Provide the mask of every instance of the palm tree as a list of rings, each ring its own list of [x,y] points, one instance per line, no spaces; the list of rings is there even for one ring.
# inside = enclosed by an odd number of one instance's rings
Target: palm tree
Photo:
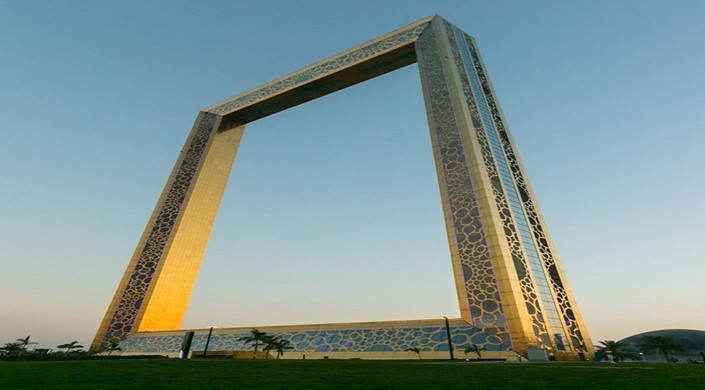
[[[596,355],[595,359],[599,361],[611,354],[614,360],[618,362],[627,359],[637,360],[640,359],[640,355],[633,351],[629,351],[625,349],[625,345],[621,341],[607,340],[603,340],[605,341],[600,341],[600,345],[595,346],[596,350]]]
[[[417,347],[411,347],[404,350],[405,351],[409,351],[413,352],[417,354],[419,359],[421,359],[420,352],[421,354],[421,350]]]
[[[261,343],[262,343],[266,340],[268,336],[266,332],[262,332],[255,328],[253,328],[248,336],[239,337],[238,341],[242,341],[246,344],[254,343],[254,348],[253,359],[256,359],[258,349]]]
[[[57,346],[57,348],[66,348],[66,352],[67,354],[75,350],[84,348],[84,346],[77,343],[79,342],[75,340],[71,342]]]
[[[279,359],[281,355],[283,355],[285,350],[289,349],[293,349],[290,342],[278,336],[274,336],[270,341],[270,345],[268,349],[277,351],[277,359]]]
[[[277,359],[279,359],[281,355],[283,355],[285,349],[292,349],[293,347],[291,346],[289,341],[282,338],[280,336],[266,335],[262,339],[263,344],[262,348],[265,353],[266,351],[265,359],[269,359],[269,352],[273,350],[277,351]]]
[[[481,352],[486,350],[486,347],[482,346],[482,348],[475,344],[472,344],[472,345],[465,349],[464,352],[467,358],[467,354],[471,352],[477,354],[478,359],[481,359]]]
[[[262,349],[265,354],[265,359],[269,359],[269,352],[273,349],[277,339],[277,336],[273,336],[268,334],[262,338]]]
[[[653,352],[660,352],[667,361],[672,361],[671,356],[674,352],[683,352],[687,350],[684,347],[678,344],[671,336],[644,335],[642,341],[638,346],[642,352],[646,353]]]
[[[111,340],[109,344],[104,347],[104,351],[108,351],[108,356],[110,356],[112,352],[122,350],[121,346],[120,348],[119,346],[119,342],[115,340]]]
[[[27,337],[23,338],[17,339],[17,343],[19,344],[22,349],[23,352],[26,352],[28,346],[31,345],[35,345],[39,343],[35,342],[31,342],[30,340],[31,336],[28,335]]]

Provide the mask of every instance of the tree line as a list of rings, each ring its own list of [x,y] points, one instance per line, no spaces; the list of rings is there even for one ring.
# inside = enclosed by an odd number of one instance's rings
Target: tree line
[[[31,334],[23,338],[20,338],[13,342],[5,343],[0,349],[0,356],[10,358],[28,358],[44,356],[50,356],[59,358],[66,357],[76,358],[77,357],[88,356],[88,352],[84,350],[84,346],[80,344],[77,340],[58,345],[54,348],[38,348],[39,343],[31,340]],[[107,351],[109,356],[112,352],[121,350],[117,342],[113,341],[102,350]]]
[[[39,343],[32,341],[30,334],[13,342],[5,343],[0,349],[0,356],[9,357],[26,357],[48,355],[53,355],[59,357],[79,357],[88,355],[83,346],[76,340],[55,346],[58,350],[36,347]],[[272,335],[254,328],[249,332],[249,334],[238,339],[248,345],[252,344],[254,349],[253,354],[253,359],[257,359],[257,352],[260,350],[266,353],[266,359],[271,351],[276,352],[277,359],[281,358],[285,351],[293,348],[290,342],[277,335]],[[108,352],[108,357],[113,352],[121,350],[118,342],[112,341],[99,352]],[[35,347],[30,349],[31,345]]]
[[[13,342],[5,343],[4,346],[0,347],[0,355],[19,356],[30,354],[41,355],[45,355],[55,353],[66,354],[64,355],[74,354],[78,355],[85,354],[84,347],[76,340],[55,346],[59,351],[55,351],[51,348],[36,348],[39,343],[31,340],[31,334],[23,338],[20,338]],[[35,346],[30,350],[30,346]]]

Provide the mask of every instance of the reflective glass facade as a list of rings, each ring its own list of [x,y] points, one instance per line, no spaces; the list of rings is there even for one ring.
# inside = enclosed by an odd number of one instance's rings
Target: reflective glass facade
[[[510,207],[511,214],[522,245],[524,254],[528,261],[530,272],[539,295],[544,316],[548,321],[553,335],[558,335],[556,342],[557,348],[563,350],[567,348],[563,342],[565,336],[556,304],[546,277],[546,273],[541,260],[519,197],[514,180],[505,156],[503,147],[495,126],[477,73],[465,38],[465,34],[456,27],[452,27],[458,45],[465,71],[469,77],[472,91],[480,116],[484,132],[488,140],[504,194]],[[551,344],[550,338],[538,334],[546,344]]]

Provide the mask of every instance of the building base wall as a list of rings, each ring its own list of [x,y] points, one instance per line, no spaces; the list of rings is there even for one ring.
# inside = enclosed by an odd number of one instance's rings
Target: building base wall
[[[260,331],[287,340],[291,346],[278,358],[283,359],[355,359],[378,360],[443,359],[450,359],[451,355],[448,340],[449,332],[454,359],[519,361],[520,357],[510,348],[500,343],[496,336],[486,334],[463,319],[448,319],[448,329],[444,319],[343,323],[254,327]],[[180,357],[183,341],[187,332],[194,332],[188,357],[201,357],[208,344],[207,357],[253,358],[253,345],[239,340],[243,337],[249,335],[253,327],[232,328],[190,329],[175,331],[141,332],[133,334],[119,344],[121,350],[111,353],[115,355],[161,355],[175,358]],[[276,352],[271,350],[268,356],[260,348],[257,358],[277,359]],[[473,351],[465,353],[466,349],[480,349],[480,357]]]

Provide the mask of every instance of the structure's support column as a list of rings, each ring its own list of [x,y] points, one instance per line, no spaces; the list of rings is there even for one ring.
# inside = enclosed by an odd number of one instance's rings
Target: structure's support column
[[[566,356],[577,357],[579,352],[590,352],[589,340],[553,249],[514,149],[504,120],[472,38],[437,16],[417,40],[416,47],[430,127],[458,295],[462,317],[482,329],[484,333],[502,335],[502,342],[520,352],[533,345],[550,348]]]
[[[584,357],[594,356],[594,348],[586,327],[571,291],[550,235],[527,177],[525,169],[516,150],[514,142],[501,109],[495,97],[496,95],[485,73],[485,67],[473,38],[465,35],[465,39],[472,56],[483,89],[487,91],[487,102],[490,113],[495,124],[507,159],[507,164],[511,171],[532,234],[535,242],[537,251],[541,258],[557,307],[561,315],[561,325],[559,329],[552,328],[554,338],[561,337],[560,331],[563,330],[567,336],[562,342],[570,345],[570,349],[578,354],[583,353]],[[557,352],[561,353],[560,347]]]
[[[463,93],[460,70],[455,65],[454,54],[441,19],[435,18],[431,26],[417,39],[416,48],[440,188],[461,315],[465,319],[488,335],[496,335],[495,343],[521,350],[533,336],[511,256],[503,239],[502,226],[497,224],[497,210],[491,201],[492,191],[480,154],[475,132],[475,126]]]
[[[198,117],[135,251],[91,347],[90,351],[99,351],[109,342],[122,340],[129,334],[138,331],[178,329],[181,325],[216,215],[244,129],[244,125],[228,129],[221,129],[221,116],[202,111]]]

